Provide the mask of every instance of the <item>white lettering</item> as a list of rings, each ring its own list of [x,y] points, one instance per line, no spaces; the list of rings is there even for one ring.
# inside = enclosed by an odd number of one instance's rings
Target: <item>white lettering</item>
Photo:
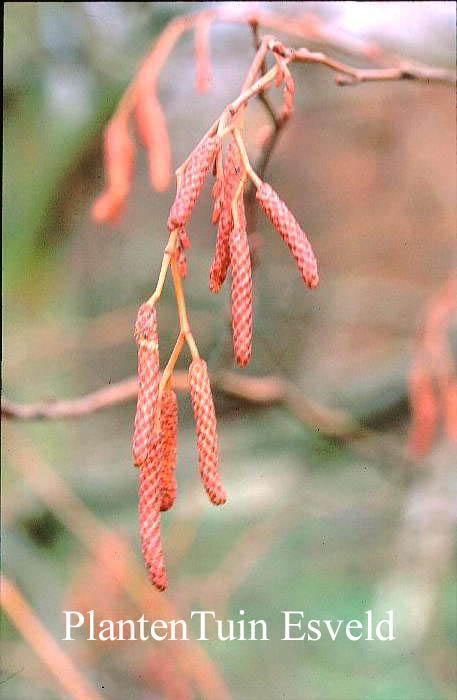
[[[215,619],[215,613],[212,611],[191,611],[191,619],[195,615],[200,617],[200,636],[198,639],[201,641],[208,641],[206,634],[206,615],[211,615]]]
[[[292,615],[298,615],[302,618],[304,617],[304,613],[301,611],[281,611],[285,617],[285,636],[281,639],[284,641],[292,641],[297,640],[299,641],[305,639],[305,633],[300,637],[296,637],[294,638],[289,636],[290,632],[290,627],[299,627],[301,630],[301,622],[291,622],[290,617]]]
[[[66,641],[75,641],[71,635],[71,629],[80,627],[84,622],[84,616],[80,612],[74,611],[63,611],[65,618],[65,626],[66,634],[63,640]],[[78,616],[78,622],[75,624],[71,624],[71,615]]]

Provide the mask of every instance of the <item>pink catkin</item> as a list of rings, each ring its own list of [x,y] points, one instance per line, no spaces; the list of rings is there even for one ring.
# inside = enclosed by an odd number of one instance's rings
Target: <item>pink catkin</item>
[[[151,581],[158,590],[165,590],[168,585],[164,562],[160,529],[160,513],[162,501],[161,482],[161,452],[159,435],[154,433],[150,446],[147,462],[141,467],[139,481],[139,509],[140,533],[144,560]]]
[[[189,385],[196,424],[200,474],[202,482],[211,502],[216,505],[220,505],[226,503],[226,494],[223,487],[218,467],[218,447],[216,417],[206,362],[202,358],[192,360],[189,369]]]
[[[177,488],[176,483],[177,438],[177,429],[178,411],[176,393],[172,390],[165,390],[161,399],[161,411],[160,415],[161,435],[161,511],[165,511],[171,508],[175,501]]]
[[[438,424],[439,407],[435,394],[432,376],[422,363],[418,363],[413,368],[410,374],[409,387],[411,407],[412,407],[412,418],[408,441],[409,450],[413,456],[422,456],[429,452],[437,430]]]
[[[206,92],[209,88],[211,81],[211,65],[210,56],[209,33],[212,20],[207,18],[198,19],[195,28],[195,48],[196,70],[196,89],[200,92]]]
[[[212,216],[212,223],[217,224],[219,220],[223,204],[223,180],[218,178],[213,185],[212,194],[214,201]]]
[[[457,442],[457,379],[452,377],[443,382],[441,389],[441,393],[443,405],[446,435],[450,441]]]
[[[158,398],[159,380],[159,355],[156,310],[147,304],[142,304],[139,309],[135,326],[134,334],[138,347],[138,375],[139,383],[137,405],[132,445],[134,465],[139,466],[145,463],[148,457],[150,442],[152,437],[154,414]]]
[[[233,343],[236,360],[239,366],[244,367],[249,361],[252,350],[252,284],[251,263],[248,239],[245,226],[240,225],[234,227],[230,235],[230,256],[232,272],[231,304]]]
[[[233,218],[231,208],[236,191],[240,181],[240,168],[241,160],[236,145],[232,140],[228,147],[224,165],[223,180],[223,202],[218,222],[215,251],[209,274],[209,288],[211,292],[215,293],[219,292],[221,287],[225,280],[230,262],[230,250],[229,245],[230,233],[233,227]]]
[[[138,131],[144,144],[148,151],[150,181],[154,189],[158,191],[163,191],[167,189],[170,183],[171,175],[171,152],[165,115],[159,101],[154,94],[147,94],[138,101],[135,112]]]
[[[200,194],[205,179],[208,172],[211,167],[220,144],[220,138],[215,136],[213,137],[208,137],[201,142],[192,153],[182,176],[174,202],[171,208],[168,220],[168,227],[170,231],[184,226],[190,217],[194,206]]]
[[[116,118],[109,123],[105,131],[104,149],[105,153],[105,170],[108,184],[105,190],[95,202],[92,211],[93,218],[100,221],[110,220],[118,216],[128,195],[134,166],[135,148],[129,132],[126,118]]]
[[[311,288],[315,288],[319,282],[316,259],[307,237],[290,211],[271,186],[267,183],[263,182],[257,191],[256,197],[267,215],[287,245],[298,266],[301,274],[306,284]]]

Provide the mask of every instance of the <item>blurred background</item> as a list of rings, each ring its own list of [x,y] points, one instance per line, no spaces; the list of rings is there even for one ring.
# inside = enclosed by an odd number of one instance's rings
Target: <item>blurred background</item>
[[[294,401],[252,402],[216,389],[221,469],[230,500],[222,509],[211,508],[199,484],[194,424],[188,394],[179,394],[178,494],[175,506],[162,519],[170,589],[162,596],[150,589],[141,559],[137,518],[137,472],[130,466],[134,401],[68,420],[3,421],[3,569],[92,690],[105,698],[278,698],[316,700],[444,700],[456,697],[455,450],[441,436],[427,457],[414,463],[405,450],[409,423],[407,377],[427,305],[455,267],[455,93],[452,86],[405,81],[337,88],[332,72],[321,66],[292,66],[297,88],[294,115],[281,134],[265,175],[309,233],[320,265],[320,287],[306,291],[288,251],[260,211],[255,229],[259,260],[254,277],[254,354],[245,375],[281,379],[294,386]],[[89,210],[103,187],[103,129],[152,40],[176,14],[206,8],[210,3],[9,3],[5,5],[3,248],[3,392],[11,400],[28,403],[80,396],[136,373],[136,350],[132,332],[137,307],[154,289],[166,239],[166,219],[175,185],[161,195],[150,189],[145,152],[139,145],[135,178],[124,216],[112,225],[95,224]],[[182,162],[226,104],[237,96],[254,53],[251,29],[240,24],[218,23],[211,28],[212,81],[207,94],[196,92],[192,33],[183,35],[161,74],[158,93],[166,112],[175,168]],[[455,5],[447,2],[395,3],[260,3],[261,7],[291,15],[313,12],[334,27],[408,57],[438,66],[453,67],[455,59]],[[267,619],[270,642],[86,642],[84,631],[71,643],[62,642],[64,610],[95,610],[95,619],[188,618],[191,609],[215,610],[217,617]],[[213,373],[235,370],[231,352],[228,286],[216,297],[206,289],[214,242],[209,183],[190,222],[189,274],[184,283],[194,336]],[[316,644],[281,641],[281,610],[303,610],[308,618],[360,620],[367,609],[394,610],[397,640],[389,643],[322,640]],[[3,617],[3,697],[32,700],[68,697],[29,642]],[[159,306],[161,360],[166,363],[177,333],[174,298],[168,282]],[[261,102],[251,101],[247,115],[247,146],[254,165],[261,153],[258,136],[268,119]],[[334,410],[362,424],[364,432],[353,439],[338,439],[316,418]],[[320,44],[280,35],[288,45],[322,49],[352,65],[365,66],[363,60]],[[184,351],[177,366],[185,370],[190,359]],[[281,105],[281,91],[273,90],[275,103]],[[228,3],[235,13],[241,3]]]

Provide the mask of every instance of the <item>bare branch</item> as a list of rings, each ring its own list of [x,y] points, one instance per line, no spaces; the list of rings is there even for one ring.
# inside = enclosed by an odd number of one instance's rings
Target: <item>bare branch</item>
[[[243,375],[228,370],[219,372],[211,377],[212,386],[223,394],[235,397],[253,404],[266,405],[285,404],[298,419],[305,424],[311,425],[324,434],[335,437],[348,438],[361,433],[360,427],[344,413],[324,407],[305,397],[290,383],[277,376],[256,377]],[[33,403],[29,404],[17,403],[2,397],[1,408],[2,417],[12,419],[53,419],[72,418],[89,414],[136,399],[138,388],[137,378],[134,376],[78,398],[45,403]],[[180,392],[188,392],[187,372],[174,370],[173,387]]]

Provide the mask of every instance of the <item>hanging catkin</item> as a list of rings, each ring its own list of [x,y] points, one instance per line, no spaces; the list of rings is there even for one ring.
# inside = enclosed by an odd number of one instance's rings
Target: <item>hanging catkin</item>
[[[212,196],[214,200],[213,210],[212,215],[212,223],[217,224],[219,220],[223,204],[224,191],[223,184],[223,180],[219,178],[215,180],[212,191]]]
[[[211,502],[216,505],[220,505],[226,503],[226,494],[222,484],[219,472],[218,455],[218,445],[215,412],[206,362],[202,358],[192,360],[189,369],[189,383],[193,408],[196,424],[200,474],[202,482]]]
[[[231,297],[231,307],[233,342],[235,358],[239,366],[244,367],[249,361],[252,349],[252,282],[250,250],[246,230],[245,221],[240,221],[239,225],[234,227],[230,235],[230,258],[232,274]]]
[[[171,508],[175,500],[177,491],[176,480],[177,440],[177,423],[178,419],[177,398],[174,390],[164,390],[161,398],[160,409],[161,443],[161,510],[165,511]]]
[[[230,254],[229,243],[230,233],[233,227],[233,218],[231,209],[233,200],[240,181],[241,161],[238,149],[235,143],[231,141],[228,147],[224,165],[223,178],[223,202],[218,221],[215,251],[209,274],[209,290],[216,294],[220,289],[225,280],[230,261]]]
[[[267,183],[263,182],[257,191],[256,197],[267,215],[287,245],[298,266],[301,274],[306,284],[311,288],[315,288],[319,282],[316,259],[307,237],[290,211],[271,186]]]
[[[179,227],[183,227],[191,216],[192,210],[200,194],[206,176],[213,162],[220,144],[220,139],[216,135],[205,139],[197,146],[191,155],[182,175],[181,179],[174,202],[171,208],[168,220],[168,228],[171,231]]]
[[[417,363],[410,373],[409,384],[410,399],[412,407],[412,417],[408,441],[410,452],[416,456],[422,456],[430,450],[438,425],[439,408],[433,383],[433,378],[429,370],[421,363]]]
[[[150,181],[154,189],[160,192],[166,190],[169,185],[171,176],[171,151],[165,114],[158,99],[154,93],[149,93],[141,97],[137,104],[135,112],[137,127],[142,140],[148,152],[149,170]]]
[[[151,443],[147,462],[140,468],[139,487],[139,509],[140,533],[144,560],[151,581],[158,590],[164,590],[168,585],[163,556],[160,527],[160,513],[162,500],[161,485],[161,459],[160,438],[158,434],[154,433]]]
[[[109,123],[105,131],[104,151],[105,155],[105,169],[107,181],[107,186],[104,191],[95,202],[92,211],[93,217],[98,221],[107,221],[117,217],[127,197],[130,187],[134,165],[135,153],[135,147],[129,133],[128,124],[126,118],[116,118]]]
[[[140,466],[146,462],[153,428],[153,419],[158,397],[159,383],[159,355],[156,313],[155,307],[150,307],[147,303],[140,305],[135,326],[134,336],[138,346],[138,396],[133,439],[132,443],[133,459],[135,465]]]

